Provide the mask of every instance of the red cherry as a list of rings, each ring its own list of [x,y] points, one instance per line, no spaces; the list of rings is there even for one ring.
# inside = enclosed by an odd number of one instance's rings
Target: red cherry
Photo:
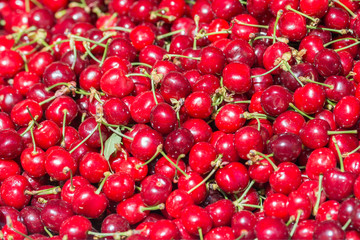
[[[20,175],[14,175],[5,179],[2,183],[0,190],[2,201],[8,206],[13,207],[17,209],[21,209],[27,205],[30,201],[31,197],[31,195],[27,193],[27,191],[31,191],[31,187],[29,182],[28,182],[26,178]]]

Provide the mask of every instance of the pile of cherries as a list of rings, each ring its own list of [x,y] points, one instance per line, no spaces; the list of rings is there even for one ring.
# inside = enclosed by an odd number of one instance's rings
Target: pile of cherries
[[[352,0],[116,0],[0,0],[0,239],[10,240],[151,239],[227,239],[360,239],[360,1]]]

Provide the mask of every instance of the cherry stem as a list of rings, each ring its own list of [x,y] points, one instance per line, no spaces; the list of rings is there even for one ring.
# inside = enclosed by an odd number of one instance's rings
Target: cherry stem
[[[351,223],[352,220],[353,219],[349,218],[342,228],[343,231],[344,229],[344,232]]]
[[[321,174],[320,173],[319,178],[318,186],[317,199],[315,205],[313,209],[313,214],[315,217],[317,213],[319,208],[321,197],[322,187],[323,175]]]
[[[356,134],[358,133],[357,130],[345,130],[341,131],[327,131],[328,135],[332,135],[343,134]]]
[[[278,168],[275,164],[269,157],[272,157],[273,155],[274,154],[266,155],[264,154],[255,150],[251,150],[250,153],[250,154],[254,155],[258,155],[262,157],[267,160],[272,167],[273,167],[274,171],[277,171],[278,169]]]
[[[252,180],[247,187],[240,197],[240,198],[234,201],[233,203],[235,206],[239,205],[246,196],[249,191],[255,183],[255,180]]]
[[[327,44],[322,45],[325,47],[332,45],[332,44],[337,42],[349,40],[353,40],[353,41],[357,42],[359,41],[355,38],[340,38],[335,40],[325,43]]]
[[[82,57],[83,59],[88,55],[95,61],[100,64],[99,65],[99,67],[101,63],[102,65],[102,62],[97,58],[93,55],[87,44],[87,42],[83,42],[83,45],[86,51],[86,52]]]
[[[240,206],[244,207],[248,207],[260,209],[263,209],[263,207],[258,205],[248,204],[240,204]]]
[[[161,151],[160,154],[162,154],[168,162],[174,166],[178,171],[186,177],[187,180],[190,176],[186,173],[178,166],[163,152],[165,151]]]
[[[203,233],[202,232],[202,228],[200,227],[198,227],[199,238],[200,240],[204,240]]]
[[[140,210],[141,212],[148,211],[163,210],[165,208],[165,204],[163,203],[153,206],[144,207],[140,207]]]
[[[25,238],[25,239],[34,240],[34,239],[29,236],[28,236],[23,233],[19,231],[15,228],[13,226],[9,226],[9,227],[11,230]],[[9,240],[12,238],[10,237],[8,237]]]
[[[143,73],[132,73],[124,75],[127,77],[138,76],[145,77],[149,77],[149,76]]]
[[[294,9],[289,5],[287,7],[286,5],[286,10],[289,10],[302,16],[312,21],[313,22],[317,23],[319,20],[310,16],[306,14],[304,14],[304,13]]]
[[[30,195],[41,195],[58,194],[60,191],[61,193],[61,188],[59,186],[55,187],[41,190],[33,191],[31,191],[25,190],[25,194]]]
[[[103,155],[104,151],[104,146],[102,134],[101,128],[101,124],[96,125],[98,126],[99,135],[100,141],[101,146],[100,155]]]
[[[101,233],[90,231],[87,232],[87,234],[92,235],[98,238],[111,237],[113,237],[115,239],[121,239],[121,236],[125,236],[128,237],[134,234],[136,234],[140,233],[140,231],[134,230],[130,230],[123,232],[105,233]]]
[[[103,64],[106,58],[108,50],[109,45],[111,41],[110,39],[109,39],[106,44],[106,47],[105,47],[101,62],[100,62],[99,66],[100,68]]]
[[[131,29],[126,28],[122,27],[116,26],[115,27],[111,27],[103,29],[103,31],[113,30],[120,31],[129,32],[129,33],[133,30]]]
[[[346,5],[341,2],[337,0],[333,0],[331,1],[340,5],[342,7],[354,18],[358,17],[357,16],[354,12],[349,9]]]
[[[142,164],[138,165],[136,165],[136,169],[138,169],[145,166],[153,161],[158,155],[162,150],[163,146],[161,143],[160,146],[159,144],[155,153],[149,160]]]
[[[200,17],[197,15],[195,15],[194,18],[195,25],[194,36],[197,36],[199,31],[199,23]],[[198,38],[194,37],[193,44],[193,50],[196,50],[197,48],[197,39]]]
[[[340,30],[328,28],[318,27],[307,25],[306,27],[309,29],[321,30],[326,31],[334,32],[342,35],[347,33],[348,31],[345,29]]]
[[[207,182],[217,170],[221,165],[222,157],[222,156],[223,155],[219,154],[218,158],[214,161],[215,165],[209,174],[199,183],[187,192],[189,194],[194,191],[199,187]]]
[[[245,100],[241,101],[227,102],[230,104],[250,104],[251,102],[251,100]]]
[[[134,62],[130,64],[133,66],[144,66],[150,68],[152,68],[152,66],[148,64],[140,62]]]
[[[28,106],[26,106],[26,108],[28,112],[28,113],[30,116],[32,120],[35,124],[35,125],[39,127],[39,125],[36,120],[37,118],[36,116],[36,119],[34,118],[30,111]]]
[[[193,57],[181,55],[175,54],[165,54],[163,58],[165,59],[168,58],[175,57],[184,58],[196,60],[201,60],[201,58],[199,57]]]
[[[180,154],[177,159],[176,166],[178,166],[180,159],[184,158],[186,156],[184,154]],[[176,167],[175,170],[174,179],[178,179],[178,172]]]
[[[290,73],[296,80],[301,86],[302,88],[304,85],[300,79],[292,72],[291,67],[288,62],[284,61],[284,64],[286,68]]]
[[[65,133],[66,121],[67,111],[68,113],[67,109],[64,109],[63,111],[64,115],[63,117],[62,132],[62,138],[61,145],[65,146]]]
[[[131,141],[133,141],[133,138],[130,137],[120,132],[115,129],[113,129],[113,128],[109,126],[108,128],[113,132],[118,135]]]
[[[105,183],[107,179],[111,174],[110,172],[105,172],[104,175],[105,176],[103,180],[101,182],[98,188],[95,192],[95,194],[99,194],[98,195],[100,194]]]
[[[68,170],[70,174],[70,191],[75,191],[75,186],[73,184],[73,173],[71,169],[69,168]]]
[[[97,129],[98,131],[98,125],[100,125],[99,123],[89,134],[87,137],[82,140],[79,144],[69,151],[70,154],[74,152],[75,150],[83,144],[94,134]]]
[[[302,210],[298,210],[297,213],[298,213],[293,227],[292,228],[291,232],[290,233],[290,239],[294,234],[295,232],[299,222],[301,216]]]
[[[86,38],[76,35],[70,34],[70,36],[68,37],[73,38],[77,40],[89,42],[94,44],[105,48],[106,46],[107,45],[102,43]]]
[[[48,228],[44,226],[44,230],[46,233],[46,235],[47,233],[49,237],[52,238],[53,236],[53,234],[47,229]]]
[[[34,137],[33,129],[31,126],[30,131],[30,132],[32,140],[33,148],[33,152],[31,153],[36,154],[37,153],[36,146],[35,138]]]
[[[25,131],[19,135],[22,137],[28,132],[29,132],[32,127],[33,129],[34,123],[34,121],[31,121]]]
[[[338,49],[334,49],[335,52],[339,52],[340,51],[345,50],[352,47],[360,44],[360,41],[358,41],[354,43]]]
[[[344,169],[343,158],[338,145],[336,140],[333,136],[332,140],[335,146],[336,150],[337,153],[339,158],[340,168],[341,172],[344,172]]]
[[[344,154],[345,158],[346,157],[352,154],[357,152],[360,148],[360,144],[359,146],[350,152]]]
[[[65,82],[59,82],[61,83],[57,83],[47,88],[46,87],[46,91],[49,91],[56,87],[61,86],[65,86],[69,87],[69,83]]]
[[[12,48],[13,51],[14,49],[14,51],[22,47],[28,46],[33,44],[37,43],[37,39],[34,40],[29,42],[28,42],[20,44],[15,47]]]
[[[159,35],[155,38],[157,38],[157,40],[161,40],[161,39],[169,37],[177,34],[182,32],[183,30],[184,32],[184,29],[181,29],[171,32],[166,33],[161,35]]]
[[[235,22],[240,25],[252,27],[261,28],[267,29],[270,27],[266,25],[251,24],[245,23],[240,21],[236,19],[235,18]]]
[[[272,72],[279,68],[283,63],[283,61],[280,62],[280,63],[275,66],[275,67],[264,73],[259,75],[255,75],[251,76],[251,78],[255,78],[264,76],[271,73]]]
[[[315,118],[308,115],[296,107],[293,103],[289,103],[289,106],[292,108],[297,112],[311,120],[312,119],[313,119]]]
[[[260,131],[261,129],[261,123],[259,118],[255,118],[257,122],[258,127],[257,130]]]
[[[301,78],[301,80],[299,81],[305,82],[312,83],[326,87],[332,89],[334,89],[334,86],[332,85],[327,84],[319,82],[306,78]]]
[[[283,13],[283,10],[279,10],[277,13],[276,18],[274,25],[273,34],[273,44],[277,43],[276,42],[276,33],[278,22],[280,18]]]

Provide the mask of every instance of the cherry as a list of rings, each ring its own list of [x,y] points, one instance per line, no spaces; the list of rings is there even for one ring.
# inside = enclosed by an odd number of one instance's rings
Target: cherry
[[[44,225],[41,220],[40,213],[41,215],[41,211],[35,207],[31,206],[25,206],[20,212],[21,218],[23,219],[22,223],[23,222],[27,229],[29,234],[40,233],[44,233]]]
[[[289,103],[292,102],[292,96],[290,92],[285,88],[281,86],[277,85],[274,85],[269,87],[262,93],[261,98],[261,105],[266,113],[272,116],[277,116],[282,113],[286,111],[289,106]]]
[[[180,237],[180,233],[175,223],[174,223],[170,220],[158,220],[151,229],[150,235],[150,239],[153,240],[162,239],[166,240],[167,239],[177,239]]]
[[[163,139],[160,133],[152,129],[143,129],[138,132],[135,136],[131,144],[131,153],[137,158],[142,161],[144,161],[148,160],[159,153],[158,149],[160,144],[161,146],[163,143]]]
[[[26,99],[16,104],[11,111],[11,118],[14,123],[20,126],[27,126],[32,119],[32,117],[35,119],[40,120],[43,114],[43,112],[41,106],[36,102],[34,100]]]
[[[299,135],[299,133],[306,123],[305,124],[305,119],[299,113],[292,111],[286,111],[279,115],[275,120],[273,124],[274,132],[277,134],[287,133],[291,133]]]
[[[109,165],[105,157],[98,153],[94,152],[87,152],[80,161],[79,164],[79,171],[80,175],[84,177],[86,179],[91,183],[99,183],[100,181],[103,177],[105,172],[109,171]]]
[[[286,226],[282,220],[278,218],[270,217],[266,217],[264,218],[259,220],[255,226],[255,232],[256,236],[260,239],[287,239],[289,236]]]
[[[343,229],[342,231],[340,224],[336,221],[331,220],[328,220],[318,223],[314,230],[314,238],[319,239],[341,239],[345,238],[345,233]]]
[[[233,20],[235,21],[232,30],[231,38],[236,39],[242,39],[246,41],[250,41],[250,35],[258,33],[259,29],[257,27],[242,25],[241,23],[251,24],[253,25],[257,25],[259,24],[257,20],[255,18],[248,14],[241,14],[236,16]]]
[[[75,194],[75,190],[76,190],[82,186],[89,184],[90,184],[88,180],[87,180],[81,176],[75,176],[66,181],[62,188],[61,195],[61,199],[69,203],[72,203],[74,194]]]
[[[0,65],[2,70],[0,76],[6,78],[12,78],[19,72],[20,72],[24,65],[24,62],[22,58],[19,53],[11,50],[5,50],[0,52],[0,60],[1,58]]]
[[[162,175],[158,174],[154,174],[144,179],[141,184],[141,190],[140,192],[142,200],[147,206],[152,206],[157,205],[161,203],[165,203],[166,200],[171,192],[172,188],[171,180],[168,178]]]
[[[267,48],[263,55],[263,62],[264,66],[267,71],[272,70],[273,75],[274,74],[278,74],[282,71],[278,68],[274,69],[279,63],[277,63],[279,59],[279,58],[284,61],[285,61],[285,65],[290,64],[290,66],[293,62],[293,58],[291,56],[287,56],[289,55],[291,51],[287,44],[286,44],[282,42],[277,42]]]
[[[352,194],[354,182],[355,182],[356,175],[352,173],[348,172],[344,172],[340,170],[336,169],[331,169],[324,173],[324,190],[329,199],[340,201],[346,198]],[[335,187],[341,185],[342,187],[341,188]]]
[[[236,93],[244,93],[248,91],[250,89],[251,85],[250,72],[250,68],[248,65],[241,63],[230,63],[224,68],[223,75],[223,83],[225,87],[231,91],[233,91]]]
[[[55,84],[63,82],[69,82],[74,81],[76,80],[76,76],[72,69],[71,70],[70,66],[64,63],[60,62],[54,62],[49,65],[48,65],[44,71],[43,76],[43,81],[46,86],[49,87]],[[59,89],[59,87],[57,87],[53,89]]]
[[[5,86],[0,89],[0,106],[3,111],[9,114],[14,106],[15,105],[23,100],[23,98],[19,91],[10,86]]]
[[[210,116],[212,112],[213,108],[211,103],[212,103],[210,96],[206,93],[201,91],[197,92],[192,93],[186,98],[185,103],[185,107],[186,111],[191,117],[204,119]]]
[[[139,51],[145,47],[149,45],[153,44],[153,43],[155,39],[155,35],[151,28],[147,26],[140,25],[131,30],[130,35],[130,39],[134,47]]]
[[[215,149],[217,154],[222,154],[223,162],[235,162],[239,161],[239,157],[236,151],[234,141],[234,135],[232,134],[227,134],[219,138],[215,145]]]
[[[202,175],[208,173],[212,170],[212,164],[213,166],[215,159],[216,161],[216,153],[215,149],[210,143],[204,142],[198,142],[192,147],[190,152],[189,155],[189,164],[192,170]]]
[[[288,11],[290,12],[285,12],[279,19],[279,29],[282,35],[282,36],[287,37],[290,41],[295,42],[299,41],[305,37],[307,33],[306,22],[306,18],[294,12]]]
[[[240,158],[244,159],[248,159],[248,155],[251,150],[255,150],[261,152],[262,152],[264,148],[264,144],[260,131],[250,126],[246,126],[241,128],[235,133],[234,140],[236,150]]]
[[[205,185],[206,184],[202,184],[191,192],[189,193],[188,191],[192,190],[192,189],[203,181],[203,178],[198,173],[194,172],[190,172],[187,177],[184,175],[180,176],[178,183],[178,188],[179,190],[183,190],[188,192],[192,198],[195,204],[198,204],[204,201],[206,197],[207,193],[207,189]]]
[[[314,59],[316,55],[320,50],[324,49],[324,45],[323,47],[324,42],[321,38],[320,36],[314,35],[309,35],[302,39],[300,43],[299,48],[300,51],[304,49],[306,51],[303,57],[304,61],[310,63],[314,63]],[[296,67],[297,65],[293,66]]]
[[[63,149],[59,147],[51,147],[53,148],[49,148],[46,152],[47,155],[45,161],[45,168],[47,173],[54,179],[58,181],[66,180],[69,179],[71,172],[76,172],[77,168],[77,164],[75,160],[70,154],[70,153]]]
[[[116,173],[119,172],[129,174],[135,181],[139,181],[143,180],[146,176],[148,172],[148,167],[147,165],[143,165],[144,162],[134,157],[129,157],[125,160],[123,160],[118,164],[114,167],[114,169]]]
[[[189,130],[192,134],[195,141],[195,143],[202,142],[208,142],[211,136],[211,127],[207,124],[205,120],[201,119],[192,118],[190,119],[189,119],[183,123],[182,127]]]
[[[174,165],[169,162],[169,160],[164,157],[162,157],[156,162],[155,167],[155,173],[157,173],[163,175],[167,177],[174,182],[178,181],[177,180],[177,170],[174,166]],[[186,166],[185,165],[184,161],[183,161],[180,159],[174,159],[171,157],[167,157],[182,170],[185,171]]]
[[[30,201],[31,197],[31,195],[27,194],[27,191],[31,191],[31,187],[29,182],[28,182],[26,178],[20,175],[12,175],[14,176],[10,176],[3,181],[0,190],[2,201],[8,206],[9,206],[13,207],[17,209],[21,209],[27,205]]]
[[[138,123],[146,123],[150,122],[150,117],[152,109],[159,103],[160,103],[164,101],[161,95],[157,93],[153,93],[152,91],[145,91],[136,96],[130,108],[130,113],[133,120]]]
[[[181,216],[181,219],[187,232],[194,235],[199,235],[200,230],[201,234],[205,234],[210,231],[213,223],[209,215],[206,210],[198,206],[194,205],[190,205],[185,208]]]
[[[41,215],[41,220],[45,227],[54,232],[59,232],[61,224],[67,219],[74,215],[71,209],[71,205],[65,201],[57,199],[53,199],[48,201],[45,206],[41,212],[40,217]]]
[[[17,175],[21,174],[20,173],[20,166],[15,161],[11,160],[1,159],[0,161],[1,171],[1,175],[0,180],[1,182],[10,176]]]
[[[306,113],[307,114],[313,114],[318,112],[323,109],[322,108],[324,104],[326,99],[326,95],[324,90],[322,86],[313,83],[309,83],[302,87],[297,89],[294,94],[294,105],[302,111]]]
[[[315,56],[314,60],[314,64],[319,74],[325,77],[328,77],[332,75],[336,75],[340,73],[341,69],[341,60],[339,56],[334,50],[328,49],[321,49]]]
[[[304,221],[300,221],[293,235],[293,238],[297,239],[299,238],[308,239],[312,239],[316,223],[315,220],[302,220]]]
[[[35,84],[40,82],[40,80],[39,76],[32,72],[19,72],[14,78],[14,80],[13,87],[17,90],[24,96],[26,96],[27,93],[31,87]]]
[[[359,174],[359,166],[360,168],[359,162],[360,158],[360,153],[355,153],[348,155],[344,160],[344,170],[350,172],[357,174]]]
[[[9,129],[3,129],[5,130],[0,130],[0,158],[7,159],[14,159],[19,156],[22,152],[24,145],[22,138],[15,130]]]
[[[125,72],[121,71],[117,69],[111,69],[104,73],[100,81],[100,89],[111,96],[118,97],[120,98],[128,95],[132,92],[134,88],[134,84],[132,80],[127,77],[126,78]],[[117,88],[113,88],[114,84],[115,85],[119,86]]]
[[[65,235],[69,240],[81,239],[85,239],[87,238],[87,234],[92,228],[91,221],[86,218],[82,216],[78,215],[74,215],[63,222],[61,225],[59,234],[62,239]]]
[[[151,110],[150,119],[151,126],[157,131],[164,135],[166,135],[173,131],[177,126],[177,119],[175,110],[168,104],[166,103],[160,103],[157,105]]]
[[[336,122],[338,126],[346,128],[350,128],[354,126],[357,121],[359,120],[360,104],[360,100],[352,96],[345,96],[338,102],[334,109],[335,122]]]
[[[300,186],[301,182],[301,173],[298,167],[294,164],[290,162],[284,162],[278,165],[278,170],[277,170],[271,175],[269,180],[271,188],[276,192],[282,193],[287,195],[291,192],[295,190]]]
[[[191,92],[191,87],[189,82],[184,75],[179,72],[173,71],[172,71],[165,75],[162,81],[161,82],[160,92],[164,99],[166,103],[171,103],[171,99],[174,99],[179,100],[182,98],[186,98]],[[154,66],[155,67],[156,63]]]
[[[29,174],[34,177],[40,177],[45,175],[46,174],[45,163],[46,156],[43,150],[37,147],[35,149],[35,153],[33,148],[27,148],[23,150],[20,157],[21,163],[22,168]]]
[[[303,220],[308,219],[311,215],[312,208],[311,206],[311,202],[308,196],[305,194],[299,191],[295,191],[289,194],[288,203],[288,212],[290,217],[294,219],[296,219],[300,213],[300,218],[299,216],[300,221]]]
[[[140,222],[146,218],[146,217],[149,213],[149,211],[145,210],[141,210],[146,207],[145,206],[141,199],[141,198],[140,194],[135,194],[134,196],[121,202],[117,205],[116,210],[117,214],[118,214],[123,217],[131,224],[135,224]]]
[[[0,115],[0,130],[7,129],[15,129],[15,127],[10,117],[7,113],[3,112],[1,112]]]
[[[54,122],[50,120],[46,120],[42,122],[34,129],[34,137],[36,145],[43,149],[47,149],[51,147],[56,145],[60,141],[61,137],[61,131],[57,124]]]
[[[14,220],[11,220],[11,222],[4,226],[1,231],[4,239],[9,239],[20,240],[24,238],[23,235],[27,235],[28,233],[28,232],[25,225],[22,222]],[[11,224],[11,226],[8,225]]]
[[[105,182],[103,189],[103,191],[108,199],[112,201],[119,202],[120,202],[125,199],[129,198],[134,194],[135,188],[135,183],[131,176],[127,174],[119,172],[108,177],[108,178]],[[116,189],[115,191],[113,190]]]
[[[273,193],[273,194],[269,196],[265,199],[263,207],[264,207],[264,211],[266,216],[274,217],[284,220],[282,221],[286,221],[289,219],[289,215],[287,210],[288,198],[286,195],[279,193]]]
[[[107,233],[124,232],[130,229],[130,227],[129,223],[126,219],[121,216],[117,214],[111,214],[104,218],[104,219],[101,225],[101,232],[103,233]],[[114,239],[111,237],[106,237],[106,239],[110,239],[108,240]]]
[[[166,201],[166,210],[168,214],[172,217],[176,218],[180,218],[183,211],[185,207],[195,204],[192,198],[186,191],[178,189],[177,189],[172,192],[171,192]]]
[[[232,162],[216,172],[215,177],[216,182],[221,189],[225,192],[228,193],[235,193],[240,192],[245,189],[249,182],[249,176],[246,167],[240,163],[236,162]]]
[[[302,145],[300,137],[294,134],[290,133],[285,133],[278,135],[274,135],[270,140],[267,146],[268,152],[274,154],[274,159],[280,162],[292,162],[294,161],[300,156]]]
[[[87,139],[85,143],[90,147],[93,148],[97,148],[101,146],[101,139],[104,143],[109,136],[109,133],[107,129],[104,125],[100,125],[100,128],[99,126],[95,119],[96,118],[91,117],[86,119],[80,124],[79,129],[79,134],[82,139],[88,138]],[[99,127],[101,130],[101,138],[100,136],[99,129],[98,131]],[[72,147],[72,151],[73,153],[73,149]]]
[[[139,60],[140,62],[148,64],[152,66],[158,61],[163,59],[164,55],[168,52],[162,48],[158,46],[154,45],[149,45],[140,51],[139,58]]]
[[[108,200],[105,195],[105,194],[100,192],[103,186],[102,183],[98,189],[93,186],[89,184],[78,188],[75,193],[73,199],[72,204],[72,208],[74,213],[85,216],[89,218],[98,218],[107,209],[108,205]],[[60,231],[61,234],[61,228]]]
[[[319,18],[323,17],[326,13],[328,9],[328,2],[325,0],[318,1],[308,0],[301,0],[300,3],[300,10],[304,13],[310,16]]]
[[[357,208],[359,204],[359,202],[357,199],[353,198],[348,198],[341,203],[339,209],[338,221],[339,221],[341,225],[345,225],[348,220],[353,218]],[[352,229],[354,228],[353,224],[350,223],[350,224],[347,229]]]

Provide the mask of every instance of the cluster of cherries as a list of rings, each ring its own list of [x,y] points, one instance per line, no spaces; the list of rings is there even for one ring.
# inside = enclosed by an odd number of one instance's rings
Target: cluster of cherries
[[[341,239],[360,240],[360,60],[360,2],[356,0],[193,0],[0,0],[0,239],[10,240],[151,239],[227,239]]]

